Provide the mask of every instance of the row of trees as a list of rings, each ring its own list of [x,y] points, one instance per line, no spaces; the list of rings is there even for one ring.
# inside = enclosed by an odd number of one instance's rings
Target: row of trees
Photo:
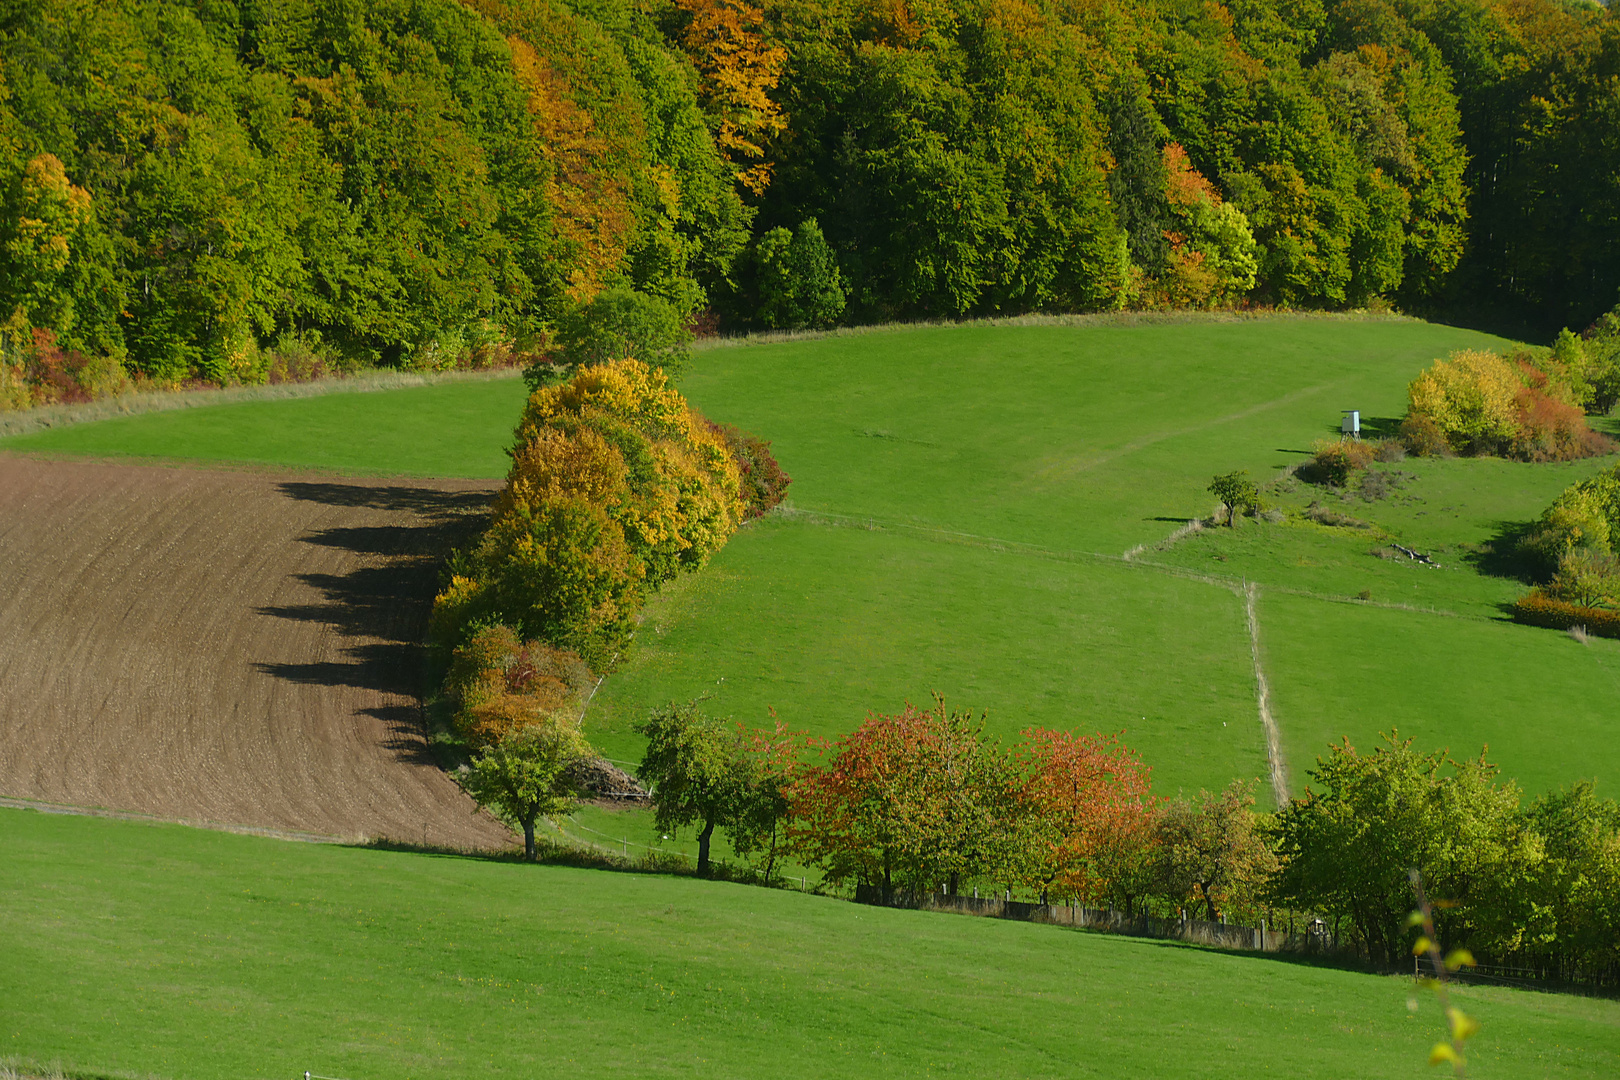
[[[1487,957],[1523,957],[1570,974],[1620,963],[1620,808],[1584,784],[1526,803],[1482,756],[1459,761],[1392,736],[1368,754],[1344,742],[1319,759],[1304,794],[1272,814],[1256,812],[1253,784],[1235,783],[1222,792],[1170,800],[1151,795],[1148,768],[1116,738],[1030,729],[1013,748],[985,736],[983,719],[936,703],[876,717],[834,743],[810,742],[817,760],[798,761],[799,741],[782,729],[752,732],[706,717],[697,704],[656,710],[641,729],[650,741],[639,775],[654,786],[659,829],[699,828],[701,872],[708,869],[708,842],[718,828],[768,877],[783,856],[820,868],[829,882],[955,893],[982,885],[1136,911],[1253,917],[1276,909],[1331,920],[1340,935],[1386,964],[1410,954],[1411,868],[1447,903],[1434,915],[1444,941]]]
[[[712,137],[690,62],[635,5],[608,2],[583,11],[541,0],[462,4],[456,0],[257,0],[247,3],[48,0],[0,5],[0,320],[20,310],[25,325],[50,329],[64,350],[116,356],[151,380],[255,381],[265,376],[271,352],[313,348],[338,363],[441,367],[482,348],[534,349],[570,305],[614,284],[664,299],[686,314],[702,306],[748,240],[750,219],[727,159]],[[32,341],[12,333],[6,342],[14,364]]]
[[[670,386],[662,368],[622,357],[632,352],[668,360],[677,357],[682,340],[671,333],[666,311],[608,291],[600,295],[569,335],[573,375],[557,382],[566,367],[543,363],[515,434],[511,468],[486,531],[471,548],[453,555],[429,627],[437,652],[447,663],[442,697],[451,710],[450,727],[474,760],[464,776],[469,791],[522,827],[532,857],[536,819],[567,805],[573,766],[590,753],[579,727],[585,702],[599,672],[611,671],[630,642],[644,597],[679,574],[701,568],[747,518],[759,516],[781,501],[789,480],[761,438],[705,419]]]
[[[477,355],[541,355],[572,312],[610,288],[666,303],[683,322],[708,307],[733,327],[789,328],[853,319],[1264,302],[1301,306],[1506,304],[1577,327],[1613,305],[1620,276],[1612,72],[1620,35],[1608,9],[1546,0],[1356,0],[1024,4],[1006,0],[834,5],[821,0],[501,0],[259,0],[235,5],[178,0],[40,0],[0,5],[0,306],[8,381],[31,363],[38,328],[70,356],[108,357],[158,382],[263,380],[279,354],[315,351],[327,367],[364,364],[443,366]],[[64,367],[100,392],[118,382],[74,359]]]

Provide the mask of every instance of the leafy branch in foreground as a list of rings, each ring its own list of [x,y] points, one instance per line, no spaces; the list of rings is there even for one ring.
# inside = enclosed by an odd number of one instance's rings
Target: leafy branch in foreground
[[[1474,958],[1467,949],[1456,949],[1443,958],[1438,944],[1431,903],[1423,888],[1421,871],[1413,867],[1410,871],[1411,886],[1418,906],[1409,916],[1408,925],[1422,931],[1413,946],[1413,956],[1428,957],[1433,977],[1419,980],[1420,984],[1434,991],[1447,1022],[1447,1038],[1435,1044],[1430,1053],[1428,1062],[1432,1065],[1450,1062],[1456,1077],[1466,1076],[1466,1061],[1464,1050],[1468,1039],[1478,1032],[1480,1024],[1450,1002],[1447,987],[1447,976],[1461,968],[1474,965]]]

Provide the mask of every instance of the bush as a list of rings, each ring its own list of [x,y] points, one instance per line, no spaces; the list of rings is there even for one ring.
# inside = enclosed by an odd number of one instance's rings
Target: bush
[[[570,376],[585,367],[621,360],[635,360],[673,374],[681,370],[688,359],[692,336],[680,311],[667,300],[622,285],[601,291],[590,301],[570,308],[558,322],[555,350],[525,367],[524,378],[532,390]]]
[[[511,627],[497,624],[477,628],[467,642],[455,650],[446,681],[446,692],[455,707],[453,727],[472,746],[481,747],[496,743],[517,729],[560,713],[577,721],[582,703],[595,678],[579,654],[535,641],[524,642]]]
[[[1378,448],[1373,444],[1354,439],[1343,439],[1335,441],[1319,440],[1313,447],[1314,454],[1310,462],[1301,471],[1305,479],[1313,483],[1336,487],[1345,487],[1355,473],[1368,467],[1377,457]]]
[[[1523,385],[1515,368],[1500,355],[1479,350],[1462,350],[1436,362],[1409,385],[1410,413],[1428,417],[1452,449],[1462,453],[1485,454],[1506,452],[1520,432],[1515,399]]]
[[[1409,385],[1410,409],[1402,430],[1407,447],[1416,454],[1440,453],[1442,441],[1447,450],[1468,454],[1495,454],[1531,461],[1569,460],[1613,451],[1615,442],[1589,428],[1578,401],[1588,394],[1585,359],[1566,346],[1567,364],[1556,352],[1541,358],[1525,352],[1511,358],[1476,350],[1463,350],[1437,362]]]
[[[1548,374],[1521,361],[1520,371],[1526,385],[1515,395],[1515,407],[1518,413],[1519,429],[1508,450],[1509,456],[1532,462],[1571,460],[1613,452],[1616,445],[1611,439],[1589,428],[1583,411],[1571,398],[1573,393],[1569,387],[1554,382]]]
[[[1530,532],[1520,542],[1518,551],[1534,563],[1538,573],[1545,576],[1554,573],[1571,552],[1581,549],[1610,553],[1615,532],[1620,526],[1620,467],[1614,467],[1565,490],[1542,515]]]
[[[1545,589],[1546,594],[1554,599],[1586,608],[1612,608],[1620,606],[1620,562],[1612,553],[1588,548],[1576,548],[1566,553],[1561,560],[1557,571]]]
[[[1620,400],[1620,307],[1601,317],[1582,334],[1582,344],[1586,362],[1586,378],[1591,388],[1590,410],[1601,415],[1609,415]]]
[[[1422,413],[1410,412],[1403,420],[1400,431],[1402,443],[1407,451],[1418,457],[1449,457],[1453,455],[1453,450],[1446,434],[1432,417]]]
[[[745,507],[744,518],[748,520],[759,518],[780,503],[791,480],[770,452],[770,442],[730,425],[710,422],[711,428],[724,442],[737,464]]]
[[[519,426],[508,482],[496,501],[494,522],[476,547],[459,560],[448,584],[436,601],[431,631],[438,646],[452,648],[465,643],[478,620],[504,623],[525,637],[574,650],[598,670],[611,669],[627,643],[647,588],[655,588],[681,571],[700,568],[740,524],[744,511],[738,466],[720,436],[667,383],[663,372],[633,360],[616,360],[581,369],[569,382],[533,392]]]
[[[1583,626],[1588,634],[1620,639],[1620,612],[1610,609],[1588,608],[1554,598],[1541,589],[1535,589],[1517,601],[1512,608],[1515,621],[1529,625],[1566,631],[1575,626]]]

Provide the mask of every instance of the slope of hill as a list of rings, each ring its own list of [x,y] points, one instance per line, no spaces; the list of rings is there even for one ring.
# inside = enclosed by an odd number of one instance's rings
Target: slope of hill
[[[0,996],[5,1054],[121,1075],[222,1078],[316,1075],[350,1077],[765,1077],[934,1076],[1407,1078],[1418,1074],[1441,1025],[1436,1006],[1407,980],[1027,924],[866,908],[826,897],[670,878],[285,843],[178,828],[0,810]],[[1463,1004],[1484,1026],[1470,1048],[1470,1074],[1496,1078],[1608,1078],[1620,1070],[1620,1007],[1615,1002],[1495,989],[1463,989]]]
[[[1473,552],[1511,522],[1532,519],[1557,490],[1603,462],[1529,466],[1490,460],[1407,462],[1408,494],[1357,510],[1426,548],[1456,549],[1439,572],[1378,560],[1354,531],[1265,526],[1162,544],[1190,518],[1210,512],[1209,476],[1241,467],[1262,478],[1296,461],[1353,406],[1374,421],[1400,415],[1406,383],[1436,355],[1500,341],[1459,329],[1398,319],[1180,317],[907,328],[703,349],[682,385],[704,412],[766,435],[794,480],[785,510],[742,531],[706,571],[655,597],[628,661],[600,687],[587,721],[591,737],[613,758],[634,762],[642,744],[629,728],[650,705],[707,693],[711,710],[758,725],[774,710],[789,725],[829,737],[851,729],[870,709],[891,710],[939,689],[955,703],[989,710],[992,729],[1009,738],[1028,725],[1126,732],[1166,793],[1267,775],[1266,740],[1255,707],[1255,650],[1242,589],[1257,582],[1258,658],[1269,681],[1283,759],[1296,790],[1316,754],[1343,733],[1365,743],[1391,727],[1470,754],[1488,741],[1507,772],[1535,792],[1594,775],[1606,785],[1620,768],[1620,746],[1603,735],[1620,652],[1608,641],[1582,648],[1553,633],[1507,624],[1497,606],[1517,589]],[[2,448],[246,460],[343,469],[499,476],[521,386],[503,381],[193,410],[67,428],[0,442]],[[640,824],[611,830],[646,838]]]

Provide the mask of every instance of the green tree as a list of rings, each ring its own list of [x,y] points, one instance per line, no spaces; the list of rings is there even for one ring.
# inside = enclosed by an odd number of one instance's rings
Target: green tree
[[[1515,923],[1505,898],[1519,892],[1514,883],[1534,860],[1534,845],[1520,823],[1518,788],[1497,782],[1497,769],[1482,756],[1457,762],[1443,752],[1422,753],[1392,732],[1371,754],[1361,754],[1346,741],[1318,759],[1305,793],[1276,814],[1274,825],[1280,868],[1270,887],[1271,900],[1345,920],[1372,957],[1389,964],[1407,955],[1405,918],[1410,910],[1410,870],[1417,867],[1435,895],[1455,904],[1439,921],[1449,944],[1466,945],[1477,930],[1484,935]]]
[[[540,817],[554,817],[571,812],[576,802],[568,780],[571,768],[591,752],[575,721],[565,716],[555,715],[515,729],[478,755],[461,777],[463,785],[477,802],[524,831],[526,858],[536,858],[535,826]]]
[[[757,291],[756,320],[767,329],[798,329],[833,326],[844,311],[846,296],[836,258],[815,219],[811,217],[793,231],[783,228],[770,229],[756,244],[752,259]]]
[[[685,366],[692,337],[678,309],[664,298],[621,285],[604,290],[588,302],[572,307],[558,322],[556,355],[561,364],[545,362],[529,366],[524,375],[532,388],[571,375],[582,368],[614,360],[633,359],[673,374]]]
[[[1558,569],[1545,590],[1553,597],[1583,607],[1620,607],[1620,559],[1611,553],[1586,547],[1575,547],[1565,553],[1559,562]]]
[[[759,778],[740,729],[702,713],[697,701],[652,710],[648,718],[635,726],[649,741],[636,775],[652,787],[657,829],[672,832],[682,827],[696,824],[699,849],[696,872],[702,877],[709,873],[711,840],[717,827],[742,825],[749,836],[758,830],[751,816],[759,810],[751,782]]]
[[[1260,895],[1277,863],[1254,812],[1255,783],[1235,780],[1216,796],[1202,790],[1196,799],[1177,798],[1164,805],[1158,825],[1160,890],[1178,903],[1195,902],[1203,906],[1206,919],[1216,920],[1229,904],[1250,902]]]
[[[1217,497],[1226,514],[1228,526],[1234,526],[1237,517],[1244,513],[1258,513],[1263,507],[1257,486],[1248,477],[1245,469],[1232,473],[1216,476],[1207,490]]]

